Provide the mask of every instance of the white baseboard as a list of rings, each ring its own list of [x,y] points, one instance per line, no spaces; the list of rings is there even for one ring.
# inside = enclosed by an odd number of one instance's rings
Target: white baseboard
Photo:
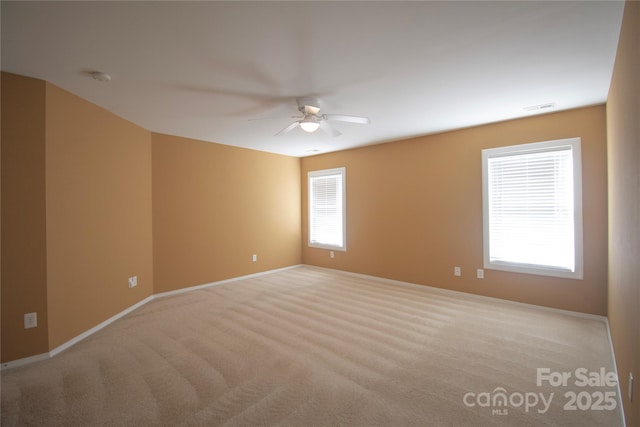
[[[154,299],[153,294],[135,304],[120,312],[106,320],[59,346],[54,349],[49,351],[49,356],[52,357],[90,336],[117,320]]]
[[[100,330],[122,317],[140,307],[153,300],[154,296],[152,295],[144,299],[120,312],[90,329],[75,337],[47,353],[43,353],[38,355],[7,362],[2,364],[1,369],[4,370],[14,368],[41,361],[53,357],[68,348],[74,345]]]
[[[49,352],[40,354],[7,362],[1,364],[1,369],[3,370],[15,368],[37,362],[45,360],[50,357]]]
[[[161,293],[154,294],[154,298],[161,298],[195,290],[202,289],[210,287],[242,280],[266,275],[288,270],[301,267],[303,265],[295,265],[286,267],[270,270],[232,278],[189,287]]]
[[[609,323],[607,318],[606,323],[607,334],[610,348],[612,360],[613,368],[616,375],[617,381],[618,408],[619,409],[622,422],[622,427],[626,427],[626,422],[623,405],[623,398],[620,386],[620,378],[618,373],[617,366],[612,338]]]
[[[443,295],[462,297],[484,301],[491,301],[529,308],[577,317],[595,320],[605,323],[607,322],[607,317],[598,315],[573,311],[538,305],[476,294],[419,284],[374,276],[360,273],[356,273],[347,271],[309,265],[303,265],[306,267],[330,271],[343,274],[395,285],[408,286],[421,289],[429,289],[431,292]]]
[[[151,295],[144,299],[120,312],[106,320],[48,352],[3,363],[0,366],[1,370],[11,369],[51,358],[95,333],[122,317],[155,299],[195,290],[237,281],[250,278],[257,277],[300,267],[302,265],[295,265],[286,267],[223,280],[162,293]]]

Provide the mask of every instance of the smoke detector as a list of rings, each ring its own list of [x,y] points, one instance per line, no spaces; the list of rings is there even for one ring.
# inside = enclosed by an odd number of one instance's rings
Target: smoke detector
[[[98,71],[94,71],[89,73],[94,80],[101,82],[107,82],[111,81],[111,77],[109,74],[102,72]]]

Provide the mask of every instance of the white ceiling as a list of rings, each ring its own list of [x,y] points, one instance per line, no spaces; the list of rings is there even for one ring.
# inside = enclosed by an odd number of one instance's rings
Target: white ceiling
[[[553,102],[556,111],[606,102],[625,3],[617,1],[553,2],[424,2],[378,1],[216,2],[12,2],[2,1],[1,64],[5,71],[47,80],[151,131],[294,156],[303,156],[537,114],[523,108]],[[273,136],[294,120],[289,116],[297,114],[295,97],[317,95],[323,113],[369,116],[372,124],[335,123],[343,135],[332,139],[320,131],[310,135],[298,128],[284,136]],[[97,70],[111,74],[112,82],[102,84],[89,77],[88,72]]]

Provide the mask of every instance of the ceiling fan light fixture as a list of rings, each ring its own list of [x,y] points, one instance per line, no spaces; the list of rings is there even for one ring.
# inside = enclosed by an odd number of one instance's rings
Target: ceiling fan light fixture
[[[276,136],[283,135],[295,129],[299,126],[306,132],[311,133],[316,132],[319,128],[330,137],[336,137],[341,135],[341,132],[331,126],[330,121],[346,122],[362,124],[369,124],[370,121],[368,117],[355,116],[339,114],[320,114],[320,110],[317,99],[305,98],[298,98],[296,101],[298,105],[298,109],[302,116],[295,116],[291,117],[298,119],[274,135]]]
[[[319,124],[315,119],[315,118],[308,116],[306,116],[300,123],[300,127],[305,131],[310,133],[314,132],[319,128]]]

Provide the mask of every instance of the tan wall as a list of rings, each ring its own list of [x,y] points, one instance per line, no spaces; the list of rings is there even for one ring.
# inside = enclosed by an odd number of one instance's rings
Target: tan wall
[[[609,179],[609,297],[608,314],[622,393],[627,426],[640,426],[640,210],[640,3],[627,1],[625,10],[614,71],[607,104]],[[629,372],[634,373],[634,399],[632,403],[627,399]]]
[[[49,317],[49,346],[53,349],[152,294],[153,289],[151,172],[151,133],[55,86],[47,84],[46,95],[46,176],[48,311]],[[138,275],[138,287],[128,289],[128,276]]]
[[[160,134],[153,134],[153,211],[155,292],[157,293],[297,264],[301,262],[300,247],[300,159]],[[252,262],[252,254],[258,254],[258,262]]]
[[[45,82],[2,72],[2,95],[2,149],[1,204],[2,208],[1,257],[1,297],[2,329],[1,340],[2,362],[43,353],[48,350],[47,313],[46,245],[45,234]],[[39,324],[37,328],[23,329],[23,314],[37,311]]]
[[[2,116],[2,362],[50,351],[152,294],[300,263],[300,159],[151,133],[59,88],[41,81],[3,73]],[[39,328],[23,330],[23,313],[38,311]],[[127,285],[127,277],[138,275],[138,286],[130,290]],[[154,280],[154,257],[158,278]],[[250,255],[259,254],[255,264]],[[152,164],[154,181],[152,206]]]
[[[302,159],[303,263],[310,264],[546,306],[602,315],[606,315],[607,281],[607,206],[605,107],[597,106],[588,108],[538,116],[391,143],[306,158]],[[582,138],[585,280],[573,280],[486,270],[484,280],[475,279],[475,270],[482,267],[482,219],[481,150],[485,148],[565,138],[578,136]],[[346,166],[347,204],[347,252],[335,252],[335,258],[331,259],[327,250],[308,248],[307,193],[307,171]],[[453,277],[453,266],[462,266],[462,277]]]

